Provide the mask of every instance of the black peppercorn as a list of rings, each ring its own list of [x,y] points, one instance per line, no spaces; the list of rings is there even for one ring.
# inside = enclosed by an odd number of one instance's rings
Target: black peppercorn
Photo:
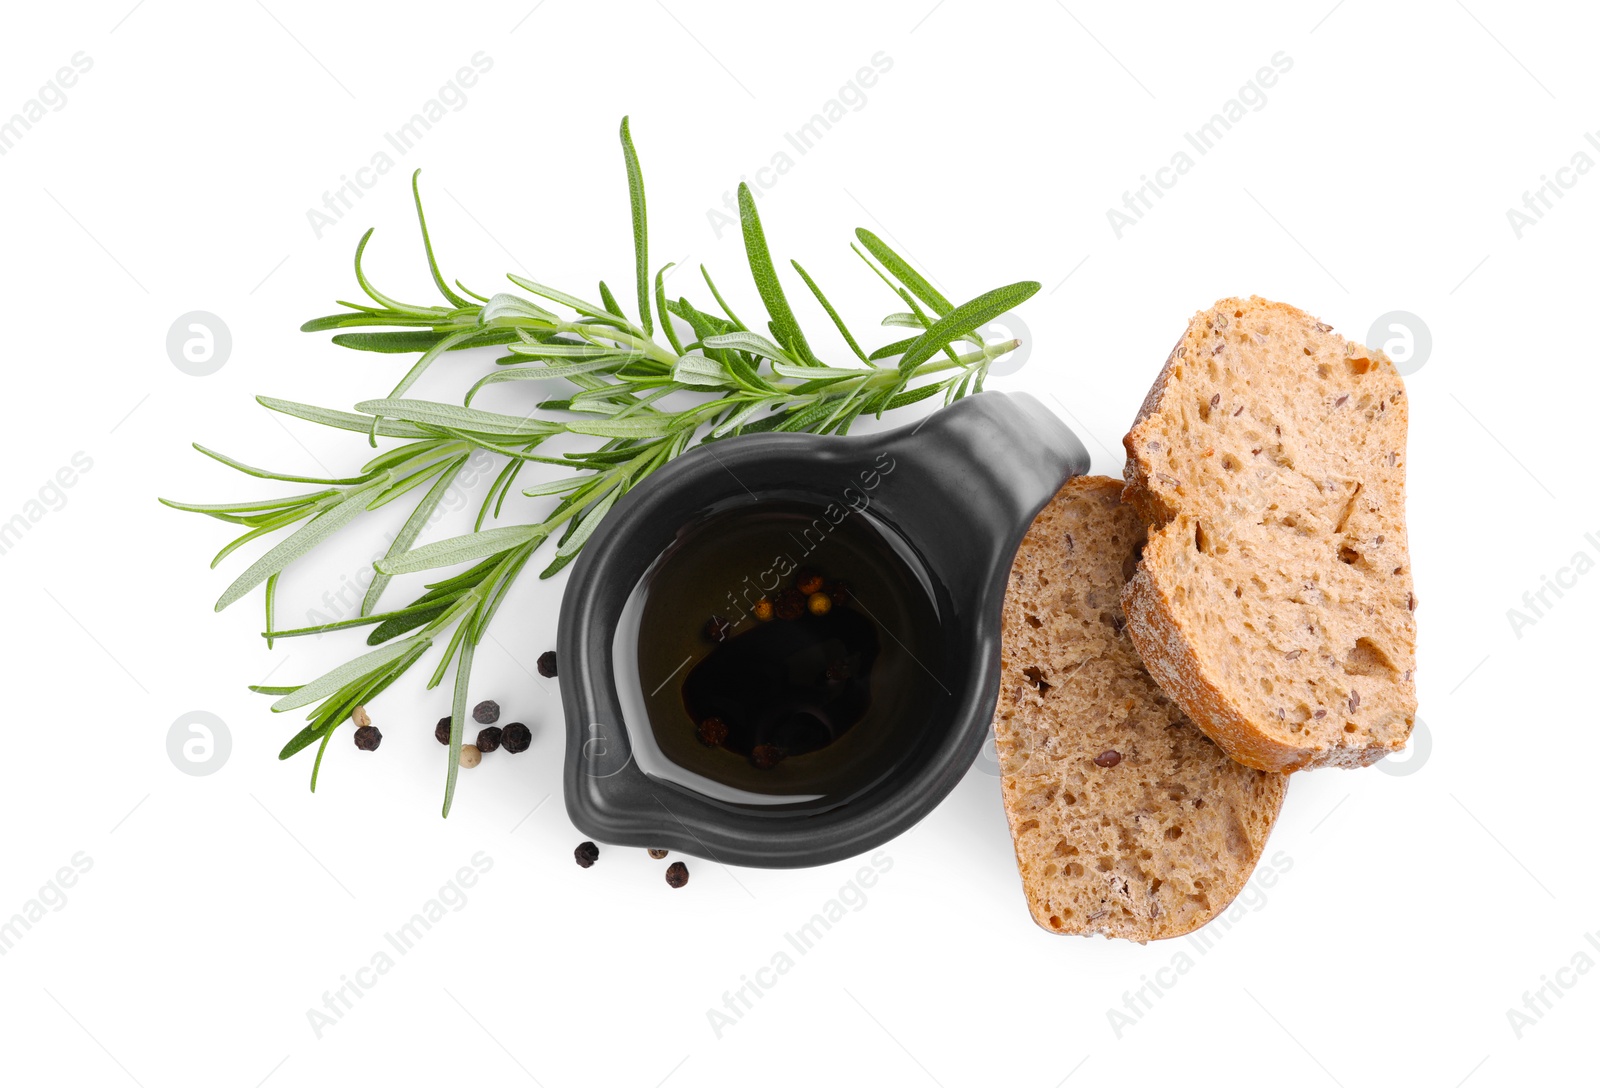
[[[521,722],[509,724],[500,731],[499,744],[506,752],[514,754],[526,751],[531,744],[532,737],[530,728]]]
[[[668,851],[664,849],[651,848],[646,851],[652,859],[659,860],[663,859],[668,855]]]
[[[847,582],[841,580],[829,583],[823,590],[829,597],[835,605],[844,605],[850,597],[850,590]]]
[[[500,713],[499,704],[493,700],[486,700],[477,704],[473,711],[473,718],[479,725],[492,725],[498,720]]]
[[[501,746],[503,730],[496,726],[489,726],[479,731],[476,740],[476,746],[481,752],[486,753],[492,752]]]
[[[557,677],[557,656],[554,649],[541,654],[537,660],[537,669],[540,675],[549,678]]]
[[[807,611],[806,596],[794,587],[789,587],[778,594],[775,604],[775,612],[777,617],[782,620],[792,620],[797,619]]]
[[[380,731],[374,726],[368,725],[355,730],[354,741],[357,748],[366,751],[372,751],[378,748],[382,738]]]
[[[587,869],[595,863],[599,856],[599,849],[593,841],[584,841],[575,848],[574,855],[576,862],[580,867]]]
[[[440,719],[436,725],[434,734],[439,743],[447,745],[450,743],[451,725],[451,718],[447,716]]]
[[[689,872],[687,867],[683,862],[679,861],[671,864],[666,870],[665,878],[670,887],[676,889],[684,887],[687,883],[689,878]]]
[[[696,734],[700,743],[708,747],[716,747],[725,742],[729,734],[728,726],[722,719],[715,717],[708,717],[699,723]]]
[[[757,769],[764,770],[774,767],[786,757],[782,749],[772,745],[763,744],[754,746],[750,753],[750,761]]]

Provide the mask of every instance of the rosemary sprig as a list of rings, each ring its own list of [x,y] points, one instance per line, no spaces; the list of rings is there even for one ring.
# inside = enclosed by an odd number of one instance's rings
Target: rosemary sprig
[[[372,230],[356,246],[355,279],[370,303],[341,302],[344,311],[305,322],[304,331],[339,330],[332,341],[350,349],[419,356],[389,394],[344,412],[264,397],[257,400],[272,411],[377,439],[401,439],[346,478],[269,473],[197,445],[202,453],[256,478],[309,485],[317,490],[253,502],[170,505],[244,527],[213,559],[213,567],[249,541],[288,531],[223,592],[218,611],[265,584],[267,641],[367,626],[369,651],[303,685],[251,688],[275,697],[274,712],[309,708],[307,723],[282,749],[280,759],[319,743],[310,783],[315,788],[323,753],[336,728],[442,643],[430,690],[455,668],[444,816],[452,805],[474,652],[510,588],[537,550],[553,537],[557,547],[540,576],[548,578],[569,564],[618,500],[692,445],[764,430],[844,435],[862,414],[878,415],[938,395],[948,402],[981,390],[990,365],[1019,342],[986,343],[978,330],[1039,290],[1035,282],[1011,283],[955,306],[875,234],[858,229],[855,251],[908,309],[886,315],[882,324],[916,333],[867,352],[811,275],[795,261],[793,268],[856,358],[847,365],[830,365],[813,350],[783,289],[752,195],[744,184],[738,194],[746,258],[767,319],[763,333],[742,322],[701,265],[717,313],[665,293],[666,265],[650,274],[643,176],[625,117],[620,132],[633,226],[636,314],[630,318],[603,281],[598,304],[517,275],[507,277],[524,293],[484,296],[444,277],[435,258],[415,173],[412,191],[430,275],[445,304],[416,306],[382,294],[366,277],[362,261]],[[311,627],[278,629],[273,614],[278,579],[286,568],[368,511],[418,491],[423,492],[377,568],[357,616]],[[469,533],[416,547],[416,541],[469,458],[481,452],[504,460]],[[486,346],[508,349],[456,404],[410,399],[404,394],[446,352]],[[570,474],[523,489],[524,496],[559,499],[541,522],[485,528],[528,463],[558,465]],[[566,398],[544,401],[525,417],[474,408],[476,395],[493,384],[556,379],[574,387]],[[380,611],[379,604],[393,576],[462,566],[467,568],[433,583],[407,605]],[[547,457],[536,450],[557,434],[593,439],[590,447]],[[662,408],[664,397],[687,393],[696,399],[685,407]]]

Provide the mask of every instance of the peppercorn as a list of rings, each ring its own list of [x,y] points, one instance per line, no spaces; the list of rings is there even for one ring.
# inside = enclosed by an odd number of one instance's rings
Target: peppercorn
[[[828,664],[826,671],[826,678],[829,683],[838,684],[849,678],[851,671],[849,661],[840,659]]]
[[[351,719],[358,728],[366,727],[371,725],[371,720],[369,715],[364,706],[358,705],[352,711]]]
[[[537,660],[537,670],[542,677],[553,678],[557,676],[557,656],[554,649],[541,654]]]
[[[378,748],[382,738],[379,730],[370,724],[356,729],[354,736],[354,741],[357,748],[364,751],[373,751]]]
[[[773,602],[769,598],[764,597],[757,601],[752,610],[755,617],[758,621],[765,622],[771,620],[775,613]]]
[[[599,856],[599,848],[593,841],[584,841],[575,848],[574,855],[576,862],[581,868],[589,868],[596,862]]]
[[[497,726],[489,726],[479,731],[476,740],[476,747],[483,753],[493,752],[501,746],[503,730]]]
[[[703,628],[703,634],[706,639],[714,643],[721,643],[732,635],[733,626],[727,619],[713,614],[707,621]]]
[[[824,583],[822,576],[813,570],[803,569],[796,575],[795,586],[800,592],[809,596],[822,590]]]
[[[683,862],[677,861],[668,866],[665,875],[665,879],[669,886],[675,889],[684,887],[689,879],[689,872],[687,867]]]
[[[500,731],[500,746],[507,752],[513,754],[520,753],[527,750],[531,744],[532,734],[528,726],[523,723],[518,722],[509,724]]]
[[[839,579],[828,584],[824,590],[835,605],[844,605],[849,598],[850,592],[848,583]]]
[[[782,749],[773,745],[764,744],[753,747],[750,753],[750,761],[757,769],[764,770],[770,769],[784,760],[785,754]]]
[[[708,717],[700,722],[696,734],[700,743],[708,747],[717,747],[725,742],[729,734],[728,726],[722,719],[715,717]]]
[[[797,589],[790,587],[780,593],[775,604],[775,612],[778,618],[784,620],[793,620],[798,618],[806,612],[806,597]]]
[[[473,711],[473,717],[476,722],[482,725],[492,725],[497,721],[500,714],[499,704],[493,700],[485,700],[476,705]]]
[[[475,767],[482,761],[482,753],[475,745],[467,744],[460,747],[459,764],[463,769],[470,769]]]
[[[1122,757],[1118,751],[1112,749],[1103,752],[1095,758],[1093,762],[1098,766],[1105,768],[1110,768],[1115,766],[1121,761]]]
[[[440,719],[436,725],[435,732],[435,736],[439,743],[447,745],[450,743],[451,725],[451,718],[447,716]]]
[[[827,594],[820,592],[814,592],[807,600],[807,607],[811,614],[819,616],[827,614],[833,606],[833,601]]]
[[[652,859],[659,860],[663,859],[668,856],[668,851],[664,849],[651,848],[646,851]]]

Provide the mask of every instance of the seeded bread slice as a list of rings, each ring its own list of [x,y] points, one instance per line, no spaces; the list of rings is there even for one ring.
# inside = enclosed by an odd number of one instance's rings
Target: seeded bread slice
[[[1384,353],[1350,342],[1297,308],[1255,298],[1223,300],[1195,317],[1172,352],[1126,438],[1125,497],[1152,526],[1141,564],[1122,595],[1130,633],[1151,674],[1197,725],[1237,761],[1265,770],[1365,766],[1404,746],[1415,720],[1415,610],[1404,508],[1407,405],[1403,380]]]
[[[1136,511],[1120,502],[1121,482],[1104,476],[1071,479],[1033,522],[1014,561],[1003,609],[1002,687],[994,722],[1003,796],[1029,909],[1038,925],[1052,933],[1099,934],[1142,942],[1188,934],[1225,909],[1253,872],[1283,801],[1288,777],[1252,770],[1233,761],[1191,723],[1147,674],[1125,630],[1119,595],[1144,543],[1144,526]]]

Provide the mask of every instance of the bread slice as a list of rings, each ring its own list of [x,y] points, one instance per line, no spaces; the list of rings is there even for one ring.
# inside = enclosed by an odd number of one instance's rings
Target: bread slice
[[[1125,497],[1152,526],[1141,564],[1122,595],[1130,633],[1150,673],[1198,726],[1237,761],[1264,770],[1365,766],[1404,746],[1415,720],[1415,607],[1404,510],[1407,404],[1403,380],[1384,353],[1347,340],[1297,308],[1255,298],[1225,299],[1195,317],[1172,352],[1126,438]]]
[[[1121,482],[1107,477],[1080,477],[1069,481],[1029,528],[1012,567],[1003,613],[1002,686],[994,722],[1003,796],[1028,905],[1035,921],[1049,932],[1104,935],[1144,941],[1188,934],[1225,909],[1250,877],[1283,801],[1288,777],[1255,771],[1234,762],[1189,722],[1147,674],[1126,632],[1118,596],[1144,542],[1144,526],[1136,511],[1120,502]]]

